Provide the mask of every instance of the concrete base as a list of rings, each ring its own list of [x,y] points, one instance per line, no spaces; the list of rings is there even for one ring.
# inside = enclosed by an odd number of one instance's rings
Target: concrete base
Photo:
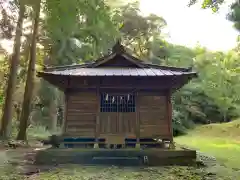
[[[88,149],[90,148],[82,149],[77,149],[50,149],[44,150],[37,152],[36,157],[36,164],[42,164],[46,165],[53,164],[77,164],[100,165],[114,165],[133,166],[137,166],[146,165],[146,161],[148,166],[171,165],[190,165],[195,163],[196,159],[196,151],[190,150],[184,150],[148,149],[143,150],[134,148],[132,149]]]

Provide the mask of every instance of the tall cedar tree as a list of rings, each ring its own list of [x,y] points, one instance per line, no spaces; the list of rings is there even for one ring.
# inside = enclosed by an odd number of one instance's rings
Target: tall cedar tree
[[[20,120],[19,131],[17,136],[17,140],[25,140],[26,138],[26,131],[28,123],[28,121],[31,109],[31,103],[34,86],[35,62],[36,64],[36,46],[38,33],[38,29],[40,16],[41,0],[37,0],[37,1],[34,8],[35,10],[35,14],[34,23],[32,40],[31,45],[30,54],[30,58],[28,67],[27,78],[25,87],[24,98],[22,106],[22,110]]]
[[[14,45],[14,49],[11,61],[11,63],[9,71],[8,83],[6,91],[4,107],[3,108],[3,113],[2,117],[0,135],[3,139],[7,139],[10,136],[11,132],[11,124],[13,116],[12,117],[13,100],[13,96],[16,85],[17,77],[17,72],[19,64],[20,58],[20,51],[21,43],[22,29],[24,17],[25,7],[25,5],[19,1],[19,6],[20,6],[15,36]]]

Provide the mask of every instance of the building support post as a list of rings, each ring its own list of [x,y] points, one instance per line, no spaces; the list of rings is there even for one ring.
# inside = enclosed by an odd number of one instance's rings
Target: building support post
[[[63,148],[64,147],[64,143],[61,141],[63,141],[65,136],[66,136],[67,130],[67,121],[68,107],[67,108],[68,104],[68,95],[69,97],[68,93],[68,89],[64,91],[64,101],[63,116],[63,121],[61,129],[62,133],[61,131],[61,138],[62,136],[60,144],[60,148]]]
[[[139,102],[139,94],[137,90],[135,100],[135,104],[136,120],[136,143],[135,148],[141,149],[140,148],[140,129],[139,114],[139,105],[140,107]]]
[[[170,143],[169,147],[170,149],[174,149],[175,147],[174,148],[173,136],[172,117],[172,109],[171,94],[171,90],[168,90],[167,93],[166,97],[167,103],[167,109],[168,125],[170,137]]]
[[[98,103],[97,101],[98,107],[97,105],[98,110],[97,108],[96,119],[96,124],[95,135],[95,139],[94,148],[99,148],[99,144],[98,140],[100,131],[100,102],[101,100],[99,87],[98,85],[96,92],[97,98]]]

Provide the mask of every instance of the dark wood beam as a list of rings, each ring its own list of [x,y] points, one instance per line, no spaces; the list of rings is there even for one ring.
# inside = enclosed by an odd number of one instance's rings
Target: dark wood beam
[[[166,103],[167,107],[166,105],[167,115],[168,124],[169,130],[170,135],[171,133],[171,137],[170,141],[173,141],[173,131],[172,127],[173,129],[172,124],[172,107],[171,98],[171,94],[170,90],[169,90],[166,96]]]

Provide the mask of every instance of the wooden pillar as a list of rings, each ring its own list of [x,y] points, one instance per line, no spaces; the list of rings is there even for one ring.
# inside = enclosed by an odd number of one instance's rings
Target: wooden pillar
[[[68,89],[70,86],[70,79],[68,76],[66,80],[67,82],[67,86],[65,87],[66,89],[64,91],[64,101],[63,116],[63,122],[61,136],[62,134],[62,141],[63,141],[65,135],[66,137],[67,133],[67,125],[68,109],[68,105],[69,93],[69,89]],[[60,143],[60,147],[64,147],[64,143],[62,142]]]
[[[68,103],[68,94],[66,90],[64,93],[64,97],[65,95],[64,100],[65,98],[64,104],[64,113],[63,126],[62,130],[63,132],[61,133],[65,134],[67,129],[67,121],[68,107],[67,109]]]
[[[135,103],[136,119],[136,144],[135,148],[140,148],[140,125],[139,110],[140,106],[139,101],[139,93],[138,91],[136,92]]]
[[[170,137],[170,141],[173,142],[173,131],[172,127],[173,129],[172,124],[172,109],[171,96],[171,92],[169,89],[167,92],[166,98],[167,104],[166,102],[167,108],[167,114],[168,126]]]
[[[68,104],[69,94],[69,90],[70,84],[71,82],[69,77],[67,77],[66,82],[67,80],[67,85],[65,90],[64,93],[64,100],[65,98],[64,105],[64,119],[62,131],[62,134],[66,134],[67,132],[66,133],[67,129],[67,125],[68,109]]]
[[[100,92],[99,85],[96,90],[97,100],[97,105],[98,103],[97,107],[96,116],[96,120],[95,135],[95,139],[94,148],[99,148],[99,144],[98,140],[100,131],[100,107],[101,103],[100,100],[101,102]]]
[[[61,134],[63,139],[62,140],[65,138],[63,137],[67,135],[67,122],[68,106],[68,95],[69,97],[67,90],[64,92],[64,101],[63,116],[63,120],[62,129],[61,127],[62,131]],[[64,144],[61,140],[60,147],[63,148],[64,146]]]

